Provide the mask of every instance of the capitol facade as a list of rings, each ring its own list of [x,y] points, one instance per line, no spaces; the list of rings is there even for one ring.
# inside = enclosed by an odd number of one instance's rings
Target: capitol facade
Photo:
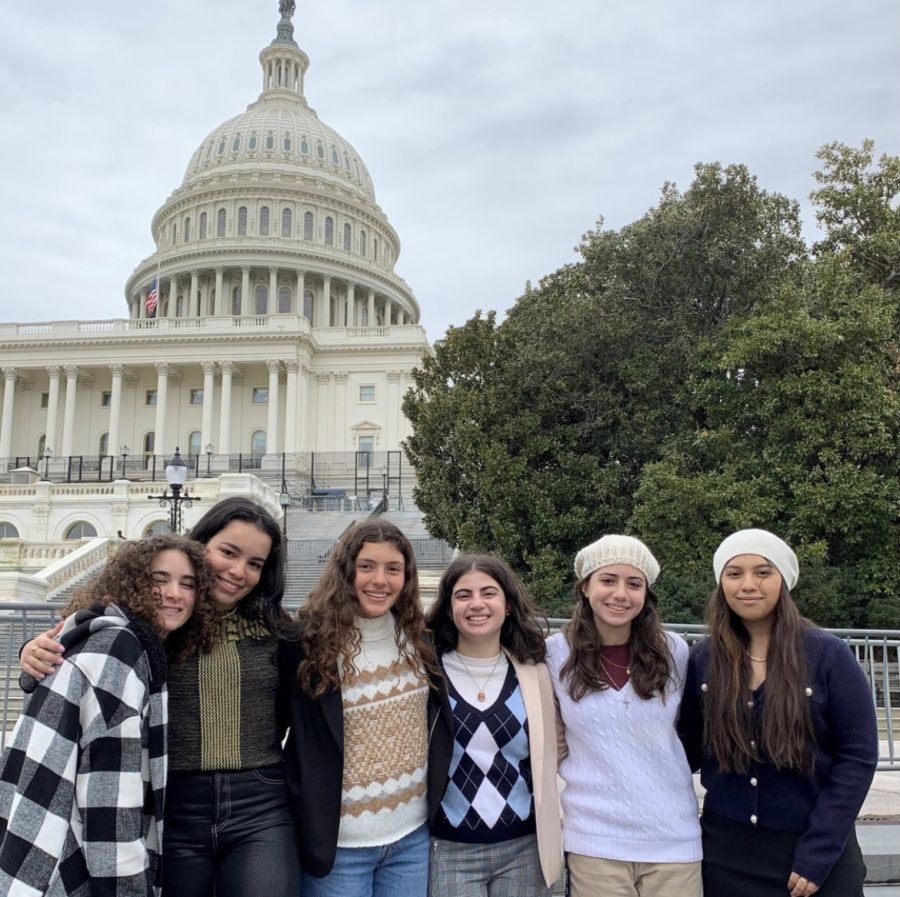
[[[353,145],[321,121],[304,96],[309,59],[293,39],[293,2],[281,2],[276,38],[261,51],[262,93],[245,111],[213,129],[191,156],[183,180],[151,220],[155,251],[138,264],[125,284],[126,318],[106,320],[0,323],[0,353],[3,381],[0,421],[0,474],[29,467],[49,482],[113,481],[141,470],[161,470],[177,445],[197,476],[278,468],[293,493],[316,490],[315,468],[358,477],[360,467],[378,466],[377,487],[399,476],[402,440],[410,433],[400,405],[414,369],[429,351],[416,297],[394,269],[400,252],[399,237],[378,205],[369,172]],[[27,510],[0,496],[0,537],[64,538],[66,523],[37,525]],[[99,519],[93,526],[102,535],[113,523]]]

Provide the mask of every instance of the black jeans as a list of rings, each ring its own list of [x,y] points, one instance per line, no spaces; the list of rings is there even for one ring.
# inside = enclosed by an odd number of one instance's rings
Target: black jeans
[[[279,765],[234,772],[211,772],[171,773],[168,778],[165,812],[163,868],[163,897],[246,897],[256,897],[263,892],[269,897],[298,897],[300,885],[300,869],[292,818],[287,798],[283,766]]]

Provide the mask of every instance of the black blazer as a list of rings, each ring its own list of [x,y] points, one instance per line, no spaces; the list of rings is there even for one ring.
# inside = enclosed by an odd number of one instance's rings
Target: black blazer
[[[332,869],[336,855],[340,818],[344,752],[343,709],[340,689],[334,689],[315,700],[297,686],[296,672],[302,657],[302,645],[298,642],[281,642],[279,650],[279,677],[282,705],[288,707],[288,735],[284,750],[287,789],[294,817],[300,861],[304,871],[318,877],[327,875]],[[434,819],[446,786],[451,754],[442,746],[452,745],[452,722],[444,685],[432,683],[428,703],[429,745],[442,745],[437,756],[433,756],[430,747],[427,774],[429,819]]]

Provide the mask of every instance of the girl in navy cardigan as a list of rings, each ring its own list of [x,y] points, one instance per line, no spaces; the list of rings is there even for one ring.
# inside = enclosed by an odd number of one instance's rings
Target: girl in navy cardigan
[[[780,538],[762,530],[744,530],[727,537],[715,552],[713,564],[718,584],[706,611],[710,635],[692,649],[678,728],[694,770],[699,767],[706,792],[702,817],[704,897],[785,897],[862,897],[865,868],[855,834],[855,821],[874,774],[878,751],[874,706],[865,675],[845,643],[802,618],[789,593],[799,575],[796,554]]]

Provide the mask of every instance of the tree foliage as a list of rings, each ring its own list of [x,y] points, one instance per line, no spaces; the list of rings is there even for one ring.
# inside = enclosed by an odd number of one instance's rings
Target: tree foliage
[[[408,449],[419,475],[418,501],[433,532],[466,549],[498,551],[524,575],[538,601],[551,613],[568,613],[572,560],[577,549],[606,532],[628,530],[645,538],[663,562],[662,600],[669,619],[697,619],[711,582],[709,563],[715,544],[729,531],[749,524],[771,528],[798,546],[805,564],[798,600],[824,622],[872,623],[893,613],[900,580],[890,560],[898,555],[898,443],[896,262],[900,225],[896,210],[899,161],[885,156],[873,167],[871,144],[855,150],[835,144],[823,149],[815,199],[825,236],[810,254],[801,238],[797,203],[763,190],[743,166],[699,165],[686,192],[665,184],[658,205],[619,231],[597,228],[582,238],[579,261],[544,278],[517,301],[501,325],[491,313],[450,330],[416,376],[403,408],[414,426]]]

